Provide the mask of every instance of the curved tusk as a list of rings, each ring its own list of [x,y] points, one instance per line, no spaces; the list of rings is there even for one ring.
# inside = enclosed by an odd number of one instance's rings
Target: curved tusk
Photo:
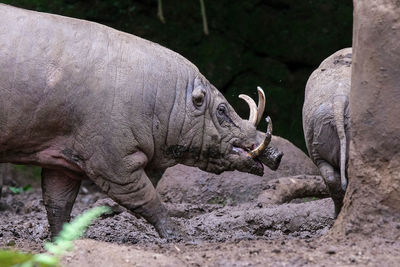
[[[249,120],[252,124],[256,126],[257,120],[257,106],[253,99],[247,95],[241,94],[240,93],[239,98],[240,98],[246,101],[249,106],[250,110]]]
[[[257,127],[262,118],[265,108],[265,94],[262,88],[258,86],[257,88],[258,94],[258,105],[256,105],[255,101],[250,97],[247,95],[242,94],[238,97],[246,101],[249,106],[250,110],[250,112],[249,121],[256,127]]]
[[[258,86],[257,88],[258,94],[258,99],[257,114],[257,118],[255,126],[257,126],[261,120],[265,109],[265,96],[264,92],[262,88]]]
[[[272,136],[272,132],[273,128],[272,125],[272,121],[269,116],[266,119],[267,126],[267,130],[265,138],[261,144],[256,147],[256,148],[249,152],[250,156],[253,158],[257,157],[263,153],[264,151],[268,146],[271,141]]]

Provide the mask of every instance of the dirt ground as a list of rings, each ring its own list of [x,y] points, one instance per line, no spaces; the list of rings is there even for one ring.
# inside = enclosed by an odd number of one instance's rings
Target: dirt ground
[[[73,217],[94,206],[107,205],[112,207],[113,213],[98,219],[90,226],[84,238],[76,242],[75,249],[62,259],[62,266],[354,266],[397,266],[400,261],[400,242],[375,239],[371,240],[359,240],[349,237],[339,242],[331,240],[327,234],[333,223],[333,205],[330,199],[310,201],[298,200],[288,204],[263,206],[256,203],[244,203],[234,206],[219,204],[168,204],[175,220],[190,237],[191,241],[186,243],[168,243],[159,237],[153,228],[143,220],[129,213],[101,193],[86,193],[80,192],[72,213]],[[4,188],[1,203],[0,238],[0,247],[39,252],[43,251],[42,245],[48,238],[47,220],[41,197],[41,189],[36,189],[16,195]]]

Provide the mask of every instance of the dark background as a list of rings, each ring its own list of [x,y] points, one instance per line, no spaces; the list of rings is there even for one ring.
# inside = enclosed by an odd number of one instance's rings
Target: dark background
[[[199,0],[162,0],[166,24],[162,23],[157,16],[157,0],[6,0],[1,2],[24,8],[94,21],[144,38],[156,42],[181,54],[193,62],[208,79],[223,93],[239,114],[246,119],[248,115],[248,105],[236,97],[241,93],[249,94],[257,101],[256,86],[261,86],[267,94],[266,114],[270,115],[274,123],[274,133],[289,140],[305,151],[301,114],[306,81],[311,73],[323,59],[339,49],[351,46],[352,26],[352,0],[236,0],[204,0],[205,4],[210,34],[204,35]],[[265,131],[265,121],[258,127]]]

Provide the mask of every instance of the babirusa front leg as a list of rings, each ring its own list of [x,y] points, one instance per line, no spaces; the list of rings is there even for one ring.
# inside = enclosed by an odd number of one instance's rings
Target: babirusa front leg
[[[146,165],[147,159],[143,152],[137,152],[121,160],[121,162],[126,163],[118,167],[118,173],[112,174],[119,179],[104,181],[95,181],[98,185],[104,189],[109,196],[119,204],[126,208],[130,211],[141,216],[154,226],[162,238],[163,237],[172,240],[179,236],[179,231],[174,223],[170,218],[167,210],[162,203],[152,183],[146,174],[143,167]]]

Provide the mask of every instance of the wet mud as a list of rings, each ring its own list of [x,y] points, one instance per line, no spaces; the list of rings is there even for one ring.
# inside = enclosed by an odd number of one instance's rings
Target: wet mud
[[[197,169],[179,165],[167,171],[158,185],[157,190],[168,209],[173,219],[188,236],[188,242],[169,243],[160,237],[153,227],[143,219],[130,213],[103,194],[91,183],[84,181],[72,211],[72,218],[93,207],[106,205],[111,207],[113,212],[94,221],[81,240],[76,241],[75,248],[62,259],[62,266],[264,266],[397,266],[400,261],[400,242],[391,240],[382,240],[373,236],[368,239],[358,239],[350,235],[339,240],[330,238],[330,229],[334,223],[334,207],[331,199],[326,198],[326,192],[321,177],[315,175],[315,171],[307,161],[299,161],[299,157],[286,158],[278,172],[267,173],[262,177],[236,172],[226,172],[219,176],[203,172]],[[0,247],[35,252],[44,252],[43,245],[49,238],[47,218],[41,195],[40,181],[23,173],[18,174],[10,173],[6,177],[0,202]],[[19,194],[11,193],[10,186],[23,186],[31,182],[33,189]]]
[[[154,228],[143,219],[131,214],[100,192],[91,193],[80,192],[72,212],[72,218],[92,207],[106,205],[112,207],[113,213],[99,218],[90,226],[83,239],[76,241],[74,250],[66,255],[62,261],[63,266],[345,266],[349,265],[368,266],[378,266],[382,263],[386,266],[396,266],[400,259],[400,244],[396,242],[389,242],[382,240],[354,240],[350,239],[339,242],[331,240],[327,234],[334,221],[333,216],[333,202],[327,198],[313,201],[302,199],[279,205],[260,205],[255,202],[242,203],[237,205],[178,203],[166,203],[173,218],[190,237],[190,242],[169,243],[164,239],[160,238]],[[49,237],[46,215],[42,201],[40,189],[34,189],[30,191],[15,195],[5,189],[1,201],[0,246],[4,248],[18,249],[37,252],[43,251],[42,245]]]
[[[320,236],[328,231],[333,222],[333,207],[330,199],[322,199],[322,200],[299,203],[291,203],[280,205],[271,205],[264,207],[255,203],[246,203],[234,206],[219,204],[166,204],[171,214],[181,229],[189,235],[189,241],[193,243],[214,242],[236,242],[242,240],[292,238],[300,237],[305,238]],[[101,192],[87,194],[79,193],[72,212],[72,218],[90,208],[105,205],[112,207],[113,213],[100,218],[93,223],[84,236],[91,239],[122,244],[143,244],[148,243],[163,244],[167,241],[160,238],[154,228],[143,219],[132,214],[114,202]],[[7,246],[24,247],[24,242],[40,243],[49,238],[47,220],[40,189],[35,189],[31,191],[15,195],[10,192],[6,191],[1,202],[0,245]]]

